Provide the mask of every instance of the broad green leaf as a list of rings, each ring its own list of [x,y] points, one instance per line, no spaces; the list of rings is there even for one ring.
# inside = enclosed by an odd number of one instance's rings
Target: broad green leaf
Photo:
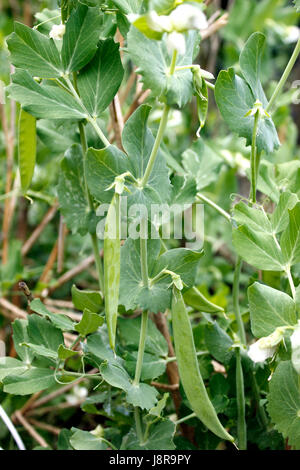
[[[29,365],[17,359],[10,357],[0,357],[0,381],[2,381],[6,376],[11,375],[16,375],[23,374],[29,367]]]
[[[175,446],[173,442],[173,438],[176,428],[175,423],[170,420],[164,420],[160,422],[152,425],[151,425],[147,440],[141,445],[138,438],[136,434],[136,430],[132,429],[123,439],[121,449],[126,450],[174,450]]]
[[[118,329],[120,338],[122,343],[124,347],[137,350],[139,345],[139,341],[141,325],[141,317],[127,319],[125,318],[119,318],[118,323]],[[164,337],[159,330],[155,326],[152,321],[148,321],[147,334],[145,345],[145,352],[157,357],[159,356],[166,357],[168,353],[168,346],[166,341]]]
[[[50,349],[41,344],[35,344],[28,342],[30,343],[23,343],[21,344],[31,349],[36,355],[36,356],[40,356],[56,360],[58,359],[58,355],[57,352]]]
[[[37,134],[39,138],[46,147],[51,150],[52,154],[64,154],[67,149],[76,141],[78,140],[76,137],[76,133],[78,126],[75,122],[69,122],[69,127],[65,121],[62,127],[61,121],[49,120],[43,120],[45,119],[37,121]]]
[[[63,345],[61,344],[59,347],[57,352],[58,358],[64,361],[78,354],[78,351],[75,351],[71,349],[67,348]]]
[[[140,10],[142,5],[142,0],[113,0],[113,2],[122,12],[126,14],[133,13],[139,13]]]
[[[247,41],[242,51],[239,59],[241,70],[246,81],[249,85],[255,98],[256,99],[260,100],[264,107],[268,104],[260,81],[260,77],[261,61],[264,48],[266,40],[265,36],[259,32],[254,32]]]
[[[43,85],[39,85],[25,70],[19,70],[13,74],[13,83],[7,88],[10,97],[18,102],[22,105],[23,109],[38,118],[51,119],[75,119],[79,120],[84,119],[86,115],[77,101],[68,93],[57,86]]]
[[[48,368],[32,368],[21,375],[11,375],[7,377],[3,380],[4,388],[4,393],[9,393],[15,395],[26,395],[35,393],[39,391],[47,389],[56,384],[54,377],[54,371]]]
[[[139,70],[142,77],[145,88],[150,88],[156,97],[164,97],[169,105],[178,105],[181,109],[191,98],[193,93],[192,80],[192,74],[190,70],[183,70],[175,72],[173,76],[169,76],[168,72],[171,62],[171,58],[168,53],[164,40],[160,41],[155,41],[145,36],[133,26],[132,26],[128,35],[128,49],[129,55]],[[193,60],[194,47],[197,40],[197,33],[191,30],[186,37],[186,52],[183,56],[179,55],[177,59],[177,66],[191,64]]]
[[[286,191],[280,195],[279,202],[276,208],[271,217],[271,221],[272,227],[274,233],[279,233],[283,231],[287,226],[289,222],[289,215],[288,211],[294,208],[294,207],[298,201],[298,198],[296,194]]]
[[[216,180],[218,176],[218,173],[223,162],[222,158],[217,155],[201,137],[197,141],[193,143],[191,147],[182,154],[182,164],[187,173],[195,178],[198,191],[204,188]]]
[[[89,8],[86,6],[79,4],[77,9],[72,13],[66,24],[66,31],[63,40],[62,52],[61,52],[64,69],[67,74],[81,69],[92,59],[96,52],[97,48],[97,44],[99,40],[101,23],[99,9],[97,8]]]
[[[300,405],[299,382],[299,377],[293,368],[291,361],[284,361],[278,365],[270,381],[267,408],[272,421],[275,425],[276,429],[283,434],[284,438],[288,438],[289,445],[295,449],[300,451],[300,419],[299,415]]]
[[[108,446],[106,442],[104,442],[101,438],[94,435],[90,432],[77,429],[72,435],[70,439],[71,444],[75,450],[106,450]],[[72,428],[72,430],[74,429],[76,428]]]
[[[282,234],[281,238],[280,243],[285,261],[290,266],[300,262],[300,201],[294,207],[294,208],[288,211],[289,215],[289,224],[285,230]]]
[[[272,226],[264,210],[260,208],[256,208],[250,207],[241,201],[234,206],[233,215],[234,218],[239,225],[244,225],[248,227],[252,230],[257,232],[272,233]]]
[[[251,328],[254,336],[259,338],[270,335],[278,327],[290,325],[294,325],[297,321],[295,303],[291,297],[283,292],[277,290],[265,285],[256,282],[248,288],[248,294],[251,324]]]
[[[160,376],[165,373],[166,367],[166,361],[162,358],[148,353],[144,353],[142,369],[141,374],[141,380],[143,381],[147,380],[152,379],[152,380]],[[134,376],[136,366],[137,358],[137,351],[133,351],[132,353],[126,353],[125,362],[125,369],[129,372],[131,376]]]
[[[227,333],[219,326],[217,322],[213,322],[215,323],[210,323],[205,326],[204,334],[205,338],[205,342],[208,349],[210,353],[214,356],[216,360],[222,362],[220,363],[228,364],[235,353],[232,349],[233,341]]]
[[[195,201],[197,192],[196,179],[191,175],[185,174],[184,176],[178,175],[174,175],[171,182],[172,184],[172,189],[170,199],[170,206],[177,204],[179,205],[186,204],[191,204]]]
[[[224,312],[224,309],[220,306],[215,304],[207,299],[200,290],[196,287],[193,287],[184,293],[183,297],[186,304],[190,306],[199,311],[210,313]]]
[[[104,326],[98,330],[98,332],[88,336],[86,343],[85,351],[90,354],[96,359],[97,363],[102,363],[100,362],[106,361],[110,363],[114,363],[119,364],[120,361],[118,357],[117,358],[109,345],[108,338],[108,334],[106,329]]]
[[[94,226],[96,225],[95,214],[91,212],[86,198],[85,186],[83,174],[83,156],[81,146],[78,144],[74,144],[67,150],[63,159],[61,162],[61,168],[57,190],[60,208],[69,229],[74,233],[78,233],[83,236],[90,230],[93,231]]]
[[[25,111],[21,109],[20,111],[19,124],[18,154],[19,158],[18,159],[22,190],[26,192],[30,185],[33,176],[36,158],[36,119]]]
[[[143,286],[141,273],[139,241],[128,238],[123,246],[121,250],[121,274],[120,297],[120,304],[124,305],[127,310],[136,308],[138,306],[143,309],[156,313],[170,307],[171,303],[171,289],[169,289],[172,280],[169,275],[164,275],[152,283],[147,287]],[[148,253],[148,270],[149,278],[153,279],[165,268],[181,276],[182,281],[189,287],[193,284],[196,274],[197,267],[199,260],[204,253],[182,248],[170,250],[159,257],[160,245],[160,241],[156,239],[147,239]]]
[[[81,321],[75,325],[75,330],[80,333],[80,335],[85,337],[89,334],[93,333],[98,330],[99,327],[103,325],[105,319],[98,314],[90,311],[86,308],[85,308],[83,312],[83,315]]]
[[[260,164],[258,177],[257,182],[257,189],[266,195],[270,197],[271,200],[278,204],[280,195],[279,187],[276,181],[275,174],[275,166],[271,163],[263,159]]]
[[[274,178],[278,187],[281,191],[285,191],[289,190],[293,193],[296,193],[299,198],[300,192],[300,161],[297,159],[274,165],[272,165],[274,170],[275,168],[275,173]],[[271,165],[271,163],[268,164]]]
[[[296,11],[299,12],[300,12],[300,0],[293,0],[293,2],[295,5]]]
[[[76,285],[73,285],[71,290],[72,296],[72,301],[76,309],[83,311],[85,308],[93,312],[98,313],[101,309],[103,305],[103,299],[102,295],[100,291],[85,290],[81,290],[76,287]]]
[[[233,244],[239,256],[249,264],[254,266],[255,268],[267,271],[283,271],[285,267],[284,260],[280,249],[272,235],[261,232],[256,232],[244,225],[243,225],[236,229],[233,230]]]
[[[219,74],[215,87],[215,98],[223,119],[225,120],[231,131],[236,133],[241,137],[246,137],[246,145],[251,145],[254,121],[254,117],[249,116],[245,117],[246,113],[252,108],[256,99],[253,95],[247,83],[241,78],[237,76],[231,67],[228,71],[222,70]],[[259,152],[265,149],[266,153],[271,153],[278,148],[280,144],[274,124],[271,118],[263,118],[259,120],[257,136],[257,147]]]
[[[101,364],[100,369],[101,375],[104,380],[112,386],[123,390],[127,392],[132,386],[130,377],[124,368],[120,364],[114,363],[108,363],[104,362],[106,363]]]
[[[20,319],[16,319],[12,325],[13,331],[13,336],[14,346],[18,355],[22,360],[25,364],[31,364],[34,357],[34,353],[25,346],[20,345],[25,342],[29,342],[29,338],[27,329],[28,325],[28,320]]]
[[[36,30],[30,28],[23,24],[16,22],[15,25],[15,31],[8,37],[7,42],[11,55],[11,63],[17,67],[27,70],[33,76],[44,78],[57,78],[61,77],[63,71],[60,56],[53,39],[48,38]]]
[[[124,71],[121,62],[119,50],[119,45],[115,43],[113,39],[108,39],[99,43],[98,49],[93,59],[80,73],[78,77],[78,87],[82,101],[89,112],[94,117],[98,117],[108,106],[113,99],[118,90],[123,78]]]
[[[25,341],[36,345],[40,345],[51,350],[56,353],[59,345],[64,343],[63,335],[61,330],[56,328],[51,322],[35,314],[33,314],[28,317],[28,333],[29,341]]]
[[[44,23],[44,24],[38,26],[38,30],[42,33],[48,35],[49,35],[50,32],[54,24],[59,25],[61,22],[60,12],[58,9],[54,10],[49,10],[48,8],[44,8],[43,10],[34,14],[35,19],[37,20],[37,24]]]
[[[127,402],[142,409],[146,409],[148,410],[152,408],[156,405],[158,392],[155,388],[150,386],[146,384],[141,383],[137,385],[132,384],[128,391],[126,396]]]
[[[49,311],[41,301],[40,299],[34,299],[30,304],[30,309],[34,312],[39,314],[46,318],[47,318],[52,322],[55,327],[60,329],[63,331],[73,331],[74,329],[74,323],[70,318],[65,315],[61,314],[55,314]]]
[[[156,406],[149,410],[149,415],[160,417],[161,417],[162,412],[166,405],[169,395],[169,393],[164,393],[163,398],[160,400],[158,402]]]

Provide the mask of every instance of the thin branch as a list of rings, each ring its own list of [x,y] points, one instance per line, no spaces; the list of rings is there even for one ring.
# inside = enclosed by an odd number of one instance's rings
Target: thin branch
[[[159,389],[170,391],[175,391],[179,390],[179,384],[168,384],[160,383],[153,381],[152,380],[151,385]]]
[[[59,205],[58,203],[55,203],[53,207],[50,208],[46,214],[43,219],[33,232],[29,238],[25,243],[22,248],[22,255],[24,256],[27,254],[41,234],[44,229],[51,220],[52,220],[56,213]]]
[[[229,15],[228,13],[223,14],[220,18],[210,25],[209,26],[209,27],[202,32],[201,35],[202,40],[204,40],[211,36],[221,29],[222,28],[227,25],[228,21]]]
[[[48,447],[47,443],[44,439],[31,425],[18,410],[17,412],[16,410],[15,415],[16,418],[28,432],[35,441],[42,447]]]
[[[60,434],[61,430],[61,429],[55,426],[35,420],[34,418],[30,418],[28,421],[34,426],[41,429],[49,432],[57,436]]]
[[[46,264],[42,274],[40,277],[39,282],[45,284],[49,282],[49,279],[50,273],[57,258],[58,254],[58,241],[56,241],[52,249],[49,257]]]
[[[120,102],[118,96],[119,95],[116,95],[113,100],[109,107],[112,124],[112,126],[114,133],[115,138],[118,148],[122,149],[123,151],[122,138],[122,133],[124,126],[124,121],[121,108]]]
[[[67,227],[63,220],[63,216],[60,216],[59,233],[58,240],[58,244],[57,265],[57,271],[59,274],[63,271],[64,259],[65,240],[66,234],[67,236],[68,231]]]

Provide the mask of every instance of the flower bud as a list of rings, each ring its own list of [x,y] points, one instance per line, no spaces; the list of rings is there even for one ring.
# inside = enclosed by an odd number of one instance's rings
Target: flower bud
[[[150,29],[154,31],[161,32],[171,32],[172,30],[172,24],[171,20],[169,16],[162,15],[158,15],[154,9],[147,14],[147,23]]]
[[[65,25],[63,24],[59,24],[61,25],[53,25],[49,35],[50,38],[58,40],[62,40],[65,33]]]
[[[292,364],[297,373],[300,375],[300,325],[298,322],[298,325],[294,331],[290,338],[291,342],[292,350],[292,354],[291,361],[292,359]]]
[[[171,54],[176,50],[180,55],[184,55],[186,50],[185,38],[183,34],[175,31],[167,35],[166,43],[169,54]]]
[[[187,4],[182,4],[172,11],[170,15],[169,15],[174,29],[179,32],[187,31],[191,29],[202,30],[207,28],[208,26],[207,20],[205,15],[200,9],[195,6]]]

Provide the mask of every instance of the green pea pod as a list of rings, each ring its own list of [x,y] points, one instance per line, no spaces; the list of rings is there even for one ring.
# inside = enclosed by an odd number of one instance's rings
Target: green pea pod
[[[20,112],[19,125],[19,143],[18,147],[19,153],[19,167],[21,183],[21,186],[24,193],[28,190],[33,176],[35,166],[36,158],[36,119],[21,108]]]
[[[181,292],[175,287],[173,287],[172,308],[172,321],[174,338],[176,354],[180,377],[184,390],[192,409],[200,420],[214,433],[221,438],[233,442],[234,438],[227,432],[220,422],[213,406],[208,396],[199,368],[194,342],[192,330],[189,318]]]
[[[104,282],[105,304],[105,309],[110,345],[113,350],[115,350],[115,342],[119,295],[120,275],[120,198],[119,194],[115,193],[111,202],[106,219],[104,237]]]

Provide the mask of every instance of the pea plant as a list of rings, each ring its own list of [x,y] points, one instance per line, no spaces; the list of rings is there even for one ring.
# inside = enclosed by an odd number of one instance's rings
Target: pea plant
[[[272,157],[280,148],[276,114],[285,86],[300,52],[299,40],[268,100],[261,79],[267,37],[258,30],[246,38],[235,66],[219,72],[216,78],[196,61],[210,25],[208,2],[117,0],[60,0],[57,9],[38,11],[34,28],[17,21],[6,41],[14,71],[5,93],[19,105],[18,136],[18,161],[21,194],[35,203],[36,193],[30,189],[36,165],[37,134],[55,154],[64,153],[52,190],[67,228],[93,250],[98,289],[81,289],[74,284],[71,291],[73,305],[81,314],[77,320],[51,311],[46,302],[52,283],[30,290],[21,282],[28,304],[28,316],[13,321],[13,341],[17,357],[0,357],[0,379],[5,395],[19,397],[18,408],[29,414],[43,404],[43,397],[64,387],[88,391],[81,404],[82,413],[93,416],[93,426],[65,428],[59,434],[57,449],[138,450],[220,448],[300,449],[300,289],[297,285],[300,275],[300,158],[273,164]],[[216,105],[225,125],[248,158],[246,173],[250,186],[250,195],[228,194],[225,211],[208,193],[211,183],[223,185],[221,151],[216,151],[203,136],[210,106]],[[206,225],[212,224],[221,231],[232,252],[228,274],[232,288],[229,305],[202,285],[214,269],[214,258],[204,247]],[[187,141],[179,160],[170,153],[170,128],[174,112],[185,109],[193,102],[197,123],[192,143]],[[123,97],[137,73],[143,87],[124,121],[122,113]],[[300,12],[299,0],[294,1],[293,16]],[[38,444],[52,448],[44,439]]]

